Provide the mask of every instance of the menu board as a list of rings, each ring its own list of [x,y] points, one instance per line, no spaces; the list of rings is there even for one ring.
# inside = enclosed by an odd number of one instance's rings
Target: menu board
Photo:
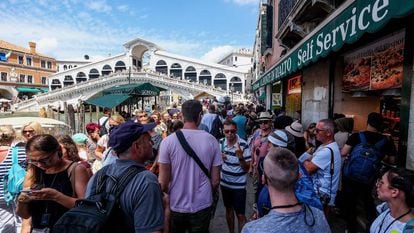
[[[344,56],[344,62],[343,91],[349,91],[380,90],[382,89],[397,88],[401,87],[403,78],[403,58],[405,30],[392,34],[392,35],[371,44],[361,49],[349,53]]]

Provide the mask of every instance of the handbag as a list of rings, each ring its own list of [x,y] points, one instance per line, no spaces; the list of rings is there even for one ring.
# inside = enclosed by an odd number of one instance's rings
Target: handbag
[[[179,130],[175,132],[175,133],[181,145],[186,152],[190,157],[194,159],[194,160],[208,178],[209,179],[211,180],[211,176],[208,170],[201,161],[197,155],[188,143],[185,138],[184,135],[181,130]],[[218,188],[216,191],[212,189],[213,201],[211,208],[211,218],[213,218],[215,214],[216,209],[219,198],[219,193]]]

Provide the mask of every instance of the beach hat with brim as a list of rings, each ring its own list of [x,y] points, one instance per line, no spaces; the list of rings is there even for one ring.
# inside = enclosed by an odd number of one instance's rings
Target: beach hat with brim
[[[259,117],[255,120],[259,122],[262,121],[267,121],[272,120],[272,117],[269,112],[261,112],[259,116]]]
[[[294,122],[290,125],[285,127],[285,130],[291,134],[296,137],[304,137],[303,130],[303,126],[297,121]]]

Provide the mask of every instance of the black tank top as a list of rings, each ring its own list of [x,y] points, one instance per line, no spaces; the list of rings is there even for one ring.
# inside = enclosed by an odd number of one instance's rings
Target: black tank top
[[[34,201],[30,202],[29,207],[32,218],[32,228],[52,228],[59,218],[69,209],[56,202],[52,201],[46,201],[43,200],[39,201]],[[44,184],[44,188],[45,187],[53,188],[67,196],[73,196],[73,190],[71,182],[67,171],[71,164],[65,170],[55,174],[46,174],[42,169],[40,172],[40,184]],[[48,224],[44,224],[42,221],[42,215],[44,219],[44,214],[47,214],[49,219]]]

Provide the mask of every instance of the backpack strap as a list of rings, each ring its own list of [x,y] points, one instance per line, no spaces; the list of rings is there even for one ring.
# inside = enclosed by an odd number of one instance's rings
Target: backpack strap
[[[114,185],[113,192],[114,193],[116,198],[119,198],[125,188],[131,180],[134,177],[139,173],[146,170],[147,169],[137,166],[130,166],[118,179],[118,181],[116,185]]]
[[[188,155],[193,158],[196,163],[209,179],[211,179],[211,176],[208,170],[204,165],[191,147],[186,140],[181,130],[179,130],[175,132],[175,133],[181,145]]]
[[[385,145],[388,140],[388,137],[386,136],[384,136],[381,140],[377,142],[374,146],[379,152],[384,145]]]
[[[362,144],[367,144],[367,141],[364,133],[363,132],[359,132],[359,137]]]
[[[18,164],[18,151],[17,147],[13,146],[11,149],[12,153],[12,164]]]

